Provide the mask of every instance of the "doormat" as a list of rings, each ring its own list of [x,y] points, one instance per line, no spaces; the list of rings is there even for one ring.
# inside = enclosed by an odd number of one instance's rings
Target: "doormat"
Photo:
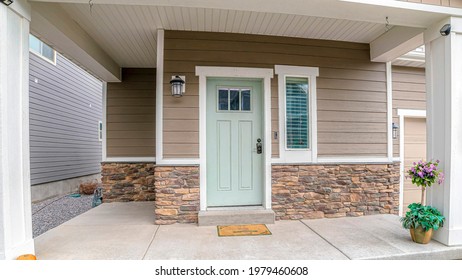
[[[217,226],[218,236],[222,237],[233,236],[248,236],[267,235],[271,235],[271,233],[265,224],[251,224],[247,225],[233,225],[221,226]]]

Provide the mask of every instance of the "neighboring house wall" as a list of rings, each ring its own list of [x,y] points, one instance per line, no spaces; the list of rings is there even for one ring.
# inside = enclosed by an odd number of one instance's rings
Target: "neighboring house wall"
[[[403,109],[426,110],[426,99],[425,76],[425,69],[423,68],[402,67],[393,65],[392,70],[393,105],[393,122],[401,126],[397,112],[398,109]],[[393,140],[393,147],[394,157],[399,157],[400,150],[399,143],[399,137]]]
[[[124,68],[122,72],[122,77],[123,81],[120,83],[108,83],[106,100],[107,108],[107,157],[155,157],[155,103],[156,81],[156,69],[140,69]]]
[[[31,167],[31,183],[34,185],[57,181],[99,173],[101,171],[102,143],[98,137],[98,122],[102,120],[102,82],[59,54],[56,55],[56,66],[31,52],[30,59],[30,145]]]
[[[437,5],[442,6],[446,6],[458,8],[462,8],[462,0],[401,0],[399,1],[412,2],[426,4]]]
[[[164,98],[163,144],[164,158],[199,158],[199,89],[198,78],[195,73],[195,66],[218,66],[274,68],[275,64],[318,67],[320,74],[317,79],[318,156],[356,156],[387,157],[386,64],[370,62],[369,44],[332,41],[224,33],[165,31],[164,68],[164,96],[170,96],[169,81],[173,75],[186,75],[186,93],[181,99]],[[278,131],[278,80],[276,75],[271,81],[272,103],[272,131]],[[278,157],[278,141],[273,139],[272,148],[273,157]]]

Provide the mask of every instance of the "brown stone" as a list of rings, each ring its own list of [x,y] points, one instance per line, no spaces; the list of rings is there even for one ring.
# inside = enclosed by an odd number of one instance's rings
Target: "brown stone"
[[[104,182],[103,187],[103,199],[105,202],[124,201],[151,201],[155,199],[154,168],[154,164],[144,163],[102,163],[102,182]]]
[[[346,213],[344,212],[342,213],[337,213],[329,214],[325,214],[325,217],[328,218],[334,218],[345,217],[346,215]]]
[[[156,224],[187,223],[197,223],[197,216],[199,209],[199,166],[178,166],[176,167],[154,167],[154,175],[156,188],[159,186],[156,190],[157,195],[156,212],[163,211],[162,204],[169,205],[167,210],[175,210],[170,212],[168,216],[162,215],[156,215]],[[172,194],[160,196],[166,193],[170,193]],[[164,221],[167,217],[168,222]]]
[[[315,211],[307,213],[304,216],[304,218],[311,219],[318,219],[323,218],[325,217],[324,212],[320,211]]]
[[[351,195],[350,193],[350,201],[353,202],[359,202],[361,200],[361,196],[360,195],[356,193],[352,193]]]
[[[178,210],[176,209],[170,209],[160,208],[155,210],[155,214],[159,215],[168,216],[173,216],[178,214]]]
[[[182,196],[182,200],[187,201],[194,201],[199,199],[199,194],[197,193],[193,193],[191,194],[186,194]]]
[[[330,165],[304,165],[298,166],[299,174],[293,174],[298,167],[293,165],[285,165],[273,166],[272,189],[272,203],[277,219],[298,219],[302,216],[306,218],[329,218],[349,216],[359,216],[380,213],[391,213],[398,210],[399,192],[399,164],[390,165],[378,164],[350,164],[338,165],[332,164]]]

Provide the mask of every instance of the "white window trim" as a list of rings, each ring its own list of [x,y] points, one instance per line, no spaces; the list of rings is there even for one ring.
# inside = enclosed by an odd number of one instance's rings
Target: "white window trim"
[[[275,72],[278,76],[278,88],[279,110],[279,159],[272,162],[281,163],[312,163],[317,162],[317,104],[316,79],[319,75],[319,67],[303,67],[297,66],[275,65]],[[307,77],[309,81],[309,136],[310,149],[286,149],[286,87],[285,89],[286,79],[288,77]]]
[[[207,211],[207,185],[206,176],[207,172],[206,167],[206,117],[207,77],[244,78],[259,78],[263,79],[263,87],[264,115],[263,119],[264,135],[264,171],[263,177],[264,183],[263,207],[270,210],[272,206],[271,195],[271,182],[272,178],[271,171],[271,107],[271,80],[273,77],[273,69],[261,68],[227,67],[196,66],[196,76],[199,76],[199,128],[200,156],[199,160],[200,170],[200,211]]]
[[[48,62],[56,66],[56,59],[57,53],[52,47],[53,53],[53,60],[49,59],[49,58],[44,56],[40,53],[33,49],[29,47],[29,51],[35,55]],[[40,43],[41,49],[43,48],[43,44],[46,44],[37,37],[31,34],[28,36],[33,36],[38,39]],[[47,46],[48,46],[51,48],[48,44]]]

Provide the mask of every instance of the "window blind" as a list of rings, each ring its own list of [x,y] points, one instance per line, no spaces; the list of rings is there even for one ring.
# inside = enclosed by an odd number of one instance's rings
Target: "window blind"
[[[308,78],[292,77],[287,77],[286,80],[286,145],[287,149],[309,149],[309,130],[308,121],[309,105]]]

